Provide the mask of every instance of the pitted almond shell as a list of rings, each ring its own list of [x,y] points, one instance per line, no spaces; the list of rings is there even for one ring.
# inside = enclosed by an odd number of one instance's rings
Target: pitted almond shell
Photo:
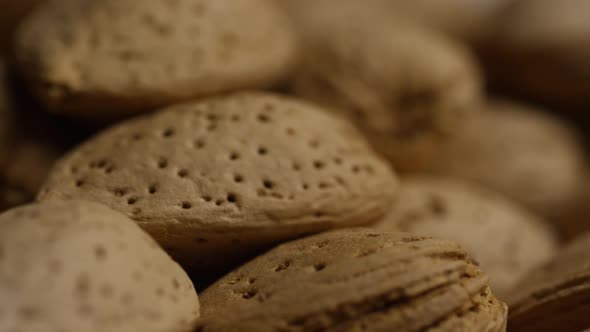
[[[199,315],[199,302],[191,281],[181,268],[145,233],[129,219],[119,213],[99,204],[79,201],[64,202],[50,202],[16,208],[0,216],[0,309],[0,331],[77,331],[100,332],[145,331],[153,332],[190,331]]]
[[[77,198],[101,202],[131,217],[177,257],[187,258],[197,265],[208,263],[224,264],[235,254],[287,239],[332,228],[366,224],[375,221],[385,214],[397,189],[397,180],[389,165],[379,158],[351,125],[311,105],[297,100],[261,92],[243,92],[170,107],[156,114],[123,123],[98,135],[75,150],[57,164],[39,196],[40,200]]]

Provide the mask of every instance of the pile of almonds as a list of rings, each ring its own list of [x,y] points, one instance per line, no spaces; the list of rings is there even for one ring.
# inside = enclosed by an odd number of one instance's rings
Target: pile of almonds
[[[590,96],[590,0],[415,0],[0,0],[0,332],[417,331],[586,331],[590,326],[590,166],[587,160]]]

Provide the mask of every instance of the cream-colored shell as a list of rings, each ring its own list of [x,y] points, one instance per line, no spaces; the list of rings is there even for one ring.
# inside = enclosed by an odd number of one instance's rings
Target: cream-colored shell
[[[550,218],[558,214],[578,193],[580,184],[584,178],[585,162],[583,149],[574,130],[558,119],[537,109],[528,106],[506,101],[492,101],[479,112],[473,112],[467,117],[460,131],[439,152],[439,159],[431,165],[430,171],[443,175],[470,180],[493,189],[518,202],[542,216]]]
[[[153,115],[125,122],[100,134],[75,150],[56,165],[39,197],[43,200],[79,198],[101,202],[131,217],[183,262],[193,265],[220,264],[229,265],[232,256],[279,241],[332,228],[366,224],[384,216],[397,189],[397,180],[389,165],[380,159],[351,125],[304,102],[268,93],[244,92],[171,107]]]
[[[513,290],[512,296],[508,299],[510,303],[510,331],[581,331],[590,325],[590,317],[587,313],[590,299],[590,255],[590,234],[586,233],[559,252],[552,261],[530,272]]]
[[[81,116],[86,115],[103,116],[140,111],[193,97],[242,88],[254,88],[268,85],[283,77],[291,68],[296,52],[295,35],[282,12],[272,0],[182,0],[172,1],[150,0],[50,0],[39,7],[22,25],[16,40],[16,54],[22,69],[27,75],[34,89],[52,108]]]
[[[457,132],[457,122],[479,102],[481,85],[479,73],[469,52],[460,46],[431,31],[405,23],[392,21],[390,17],[370,11],[339,10],[314,6],[313,12],[296,17],[297,26],[302,32],[306,52],[300,69],[295,76],[292,88],[297,95],[312,100],[352,119],[372,142],[376,149],[391,160],[395,168],[404,171],[411,171],[418,165],[430,164],[433,160],[429,159],[449,137]]]
[[[383,233],[367,230],[350,229],[329,232],[280,245],[269,252],[236,269],[204,291],[201,297],[204,311],[201,331],[378,331],[505,331],[506,306],[492,295],[487,285],[487,277],[475,266],[461,247],[446,241],[400,233]]]
[[[190,331],[199,314],[199,302],[191,281],[181,268],[146,234],[128,218],[101,205],[79,201],[75,202],[53,202],[26,206],[14,209],[0,216],[0,320],[0,331],[32,332],[45,331],[123,332],[134,331],[157,332],[175,332]]]
[[[460,244],[480,263],[480,267],[490,278],[490,285],[495,294],[503,299],[514,285],[530,270],[549,260],[557,249],[555,236],[542,221],[537,219],[517,205],[492,192],[479,187],[455,180],[426,176],[414,176],[403,179],[398,198],[387,217],[375,226],[380,231],[400,231],[438,237],[455,241]]]

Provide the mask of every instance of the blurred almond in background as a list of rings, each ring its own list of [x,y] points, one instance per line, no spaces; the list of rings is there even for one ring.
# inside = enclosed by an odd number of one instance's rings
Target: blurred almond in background
[[[517,0],[415,0],[409,1],[405,0],[390,0],[389,4],[396,15],[409,18],[419,23],[448,34],[455,38],[471,42],[475,41],[482,37],[490,27],[495,15],[510,3]]]
[[[586,112],[590,104],[590,30],[590,2],[586,0],[553,1],[549,0],[521,0],[512,2],[510,6],[505,7],[494,19],[493,25],[485,38],[479,43],[478,47],[492,87],[496,91],[546,104],[560,110]]]
[[[358,3],[345,3],[342,10],[334,11],[330,2],[325,0],[312,7],[307,7],[309,14],[299,8],[294,18],[305,49],[299,67],[295,72],[291,87],[293,93],[302,98],[316,102],[354,122],[370,140],[378,151],[388,158],[396,169],[404,172],[422,169],[432,164],[437,151],[454,135],[460,133],[463,117],[474,110],[483,98],[480,73],[468,49],[433,31],[406,21],[398,22],[391,19],[387,11],[377,10],[381,5],[358,7]]]
[[[522,204],[532,211],[543,217],[551,219],[568,208],[568,204],[577,197],[586,172],[586,161],[584,147],[575,129],[559,118],[540,109],[509,100],[492,100],[485,105],[464,118],[465,122],[460,130],[442,149],[437,151],[437,160],[430,165],[429,172],[469,180],[491,188]]]

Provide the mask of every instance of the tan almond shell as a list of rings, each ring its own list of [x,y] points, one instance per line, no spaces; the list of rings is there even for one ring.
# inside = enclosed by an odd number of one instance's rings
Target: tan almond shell
[[[124,332],[129,331],[161,332],[175,332],[190,331],[199,315],[199,303],[194,287],[186,274],[153,240],[128,218],[104,206],[91,202],[74,201],[70,202],[52,202],[16,208],[0,216],[0,310],[0,331],[46,331]]]
[[[510,319],[509,323],[511,331],[580,331],[590,327],[590,317],[587,313],[590,300],[590,285],[589,280],[590,272],[590,234],[586,234],[577,239],[559,252],[552,261],[532,271],[513,290],[513,296],[509,299],[510,307]]]
[[[242,328],[259,331],[356,331],[360,330],[381,331],[505,331],[506,305],[495,298],[487,285],[487,278],[473,263],[461,247],[446,241],[400,233],[384,233],[359,229],[348,229],[328,232],[283,244],[238,268],[202,292],[203,318],[200,331],[238,331]]]
[[[459,130],[457,126],[465,112],[469,113],[479,103],[481,95],[481,79],[473,58],[465,48],[431,31],[407,23],[397,22],[370,11],[357,12],[325,10],[321,7],[308,15],[296,20],[303,35],[303,43],[306,49],[300,69],[293,80],[292,87],[295,94],[325,106],[352,119],[366,135],[378,151],[391,160],[395,168],[401,171],[410,171],[433,162],[434,152]]]
[[[467,116],[461,130],[439,151],[439,159],[429,167],[432,173],[469,180],[490,188],[522,204],[527,208],[543,217],[550,218],[560,214],[578,194],[580,185],[585,175],[585,161],[583,147],[573,128],[555,117],[533,107],[505,100],[493,100],[477,112],[472,112]]]
[[[538,219],[519,206],[499,195],[483,188],[457,180],[424,175],[416,175],[402,179],[400,190],[391,211],[375,228],[381,231],[399,231],[438,237],[451,240],[463,245],[472,257],[480,263],[480,267],[490,278],[490,285],[495,295],[502,299],[506,298],[514,285],[530,270],[549,260],[557,249],[556,236],[543,221]]]
[[[22,71],[26,73],[33,88],[51,108],[77,116],[113,116],[147,110],[179,101],[237,89],[265,87],[284,77],[293,65],[296,55],[296,37],[284,14],[272,0],[186,0],[172,1],[150,0],[92,0],[88,1],[68,0],[51,0],[42,4],[23,23],[17,34],[15,52]]]
[[[125,122],[100,134],[69,154],[56,165],[39,196],[41,200],[78,198],[101,202],[131,217],[182,262],[190,265],[227,264],[233,255],[305,234],[330,229],[374,222],[385,214],[397,189],[397,179],[387,163],[379,158],[351,125],[309,104],[290,98],[262,92],[243,92],[170,107],[153,115]]]

